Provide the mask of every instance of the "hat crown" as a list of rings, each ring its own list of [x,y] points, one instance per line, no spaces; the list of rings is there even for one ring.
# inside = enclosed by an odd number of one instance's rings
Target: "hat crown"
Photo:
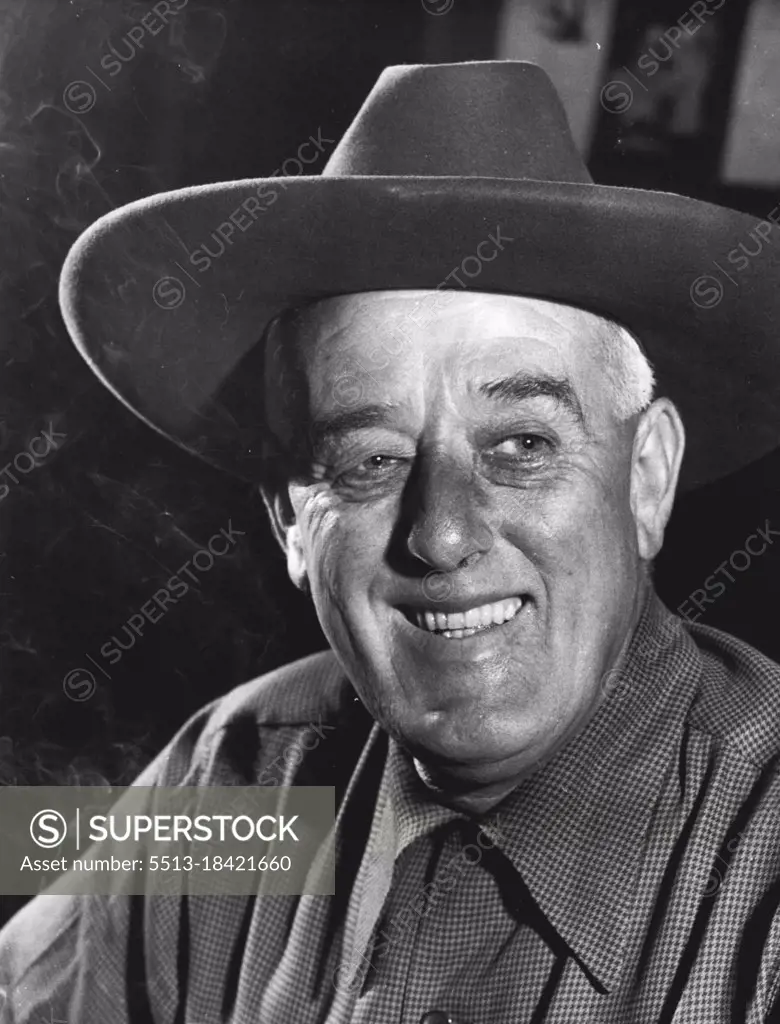
[[[399,65],[385,69],[323,170],[323,176],[458,176],[526,179],[565,182],[593,183],[574,142],[564,108],[550,79],[539,66],[523,61],[488,61],[433,65]]]

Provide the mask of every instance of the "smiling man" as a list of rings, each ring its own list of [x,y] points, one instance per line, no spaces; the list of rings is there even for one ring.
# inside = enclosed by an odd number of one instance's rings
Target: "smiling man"
[[[31,1024],[45,1011],[77,1022],[218,1021],[234,1024],[487,1024],[536,1022],[763,1024],[780,1019],[780,669],[746,643],[671,615],[655,594],[651,575],[677,491],[729,473],[777,446],[780,375],[778,258],[770,253],[730,302],[712,306],[703,268],[756,226],[750,217],[676,196],[595,186],[575,151],[559,101],[544,73],[531,64],[502,62],[387,69],[320,177],[292,180],[284,209],[212,267],[212,286],[171,305],[167,245],[215,224],[262,180],[187,189],[131,205],[100,220],[75,246],[62,273],[62,305],[72,337],[98,374],[140,416],[185,448],[260,486],[293,583],[309,592],[331,649],[241,686],[194,716],[138,781],[147,785],[333,785],[337,792],[336,895],[267,897],[38,897],[0,933],[0,980],[15,1024]]]
[[[439,292],[369,293],[319,302],[275,325],[270,343],[294,394],[308,395],[308,410],[290,405],[274,427],[277,436],[295,439],[304,424],[311,449],[289,485],[269,496],[269,507],[295,583],[308,583],[324,632],[373,718],[418,759],[419,769],[445,799],[484,809],[516,786],[519,779],[578,733],[604,696],[599,682],[614,665],[636,624],[649,589],[647,566],[660,548],[683,452],[683,427],[671,401],[651,402],[653,374],[636,342],[616,325],[583,310],[528,298],[465,292],[451,295],[443,309]],[[359,368],[349,409],[335,387],[343,367]],[[360,372],[373,345],[385,353],[381,373]],[[295,453],[282,443],[278,461],[290,471]],[[447,595],[434,599],[437,581],[446,581]]]

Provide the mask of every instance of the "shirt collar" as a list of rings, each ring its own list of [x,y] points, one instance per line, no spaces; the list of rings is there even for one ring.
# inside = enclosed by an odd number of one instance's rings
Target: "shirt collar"
[[[680,622],[651,591],[621,665],[602,681],[606,696],[591,721],[557,756],[526,780],[483,820],[482,828],[514,866],[538,905],[587,973],[607,991],[619,980],[625,947],[624,932],[630,922],[638,872],[653,811],[682,738],[686,716],[696,690],[701,668],[698,650]],[[384,779],[396,824],[396,855],[418,837],[462,815],[434,803],[408,757],[391,740]]]
[[[434,801],[428,789],[419,777],[411,759],[395,741],[390,739],[382,787],[386,791],[393,819],[396,858],[415,840],[439,827],[459,818],[464,820],[467,816]]]

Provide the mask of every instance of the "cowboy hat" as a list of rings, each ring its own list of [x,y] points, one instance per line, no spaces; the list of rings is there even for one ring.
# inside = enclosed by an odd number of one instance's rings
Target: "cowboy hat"
[[[154,195],[108,213],[82,234],[68,255],[61,275],[60,300],[66,325],[77,347],[106,385],[139,417],[193,453],[250,480],[262,473],[262,337],[269,322],[284,310],[327,296],[375,290],[452,288],[526,295],[578,306],[622,323],[638,338],[656,371],[660,391],[677,403],[689,431],[682,485],[689,488],[732,472],[780,444],[778,397],[780,387],[780,255],[772,245],[754,246],[774,225],[737,212],[673,194],[594,184],[574,144],[561,101],[544,70],[528,62],[492,61],[445,65],[388,67],[318,175],[276,176],[197,186]],[[315,160],[301,146],[296,164]]]

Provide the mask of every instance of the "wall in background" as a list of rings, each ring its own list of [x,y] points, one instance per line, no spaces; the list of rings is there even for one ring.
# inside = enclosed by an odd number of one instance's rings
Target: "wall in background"
[[[780,184],[780,3],[776,0],[753,0],[748,20],[731,107],[729,128],[721,172],[724,180],[732,184],[779,188]]]
[[[502,11],[496,55],[502,59],[528,60],[539,64],[547,71],[563,99],[575,139],[582,152],[590,152],[599,104],[599,96],[608,59],[617,0],[561,0],[555,3],[548,0],[506,0]]]

